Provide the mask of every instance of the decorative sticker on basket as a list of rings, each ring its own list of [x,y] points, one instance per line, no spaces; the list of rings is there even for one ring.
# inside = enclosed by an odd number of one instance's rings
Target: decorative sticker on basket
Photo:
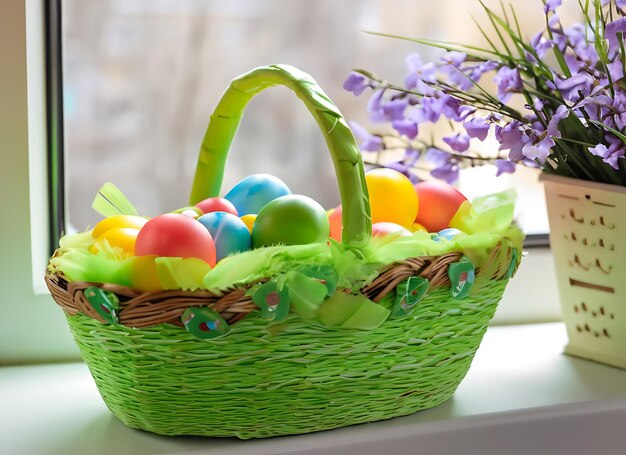
[[[475,276],[475,269],[473,264],[470,260],[463,256],[459,262],[450,264],[447,272],[451,282],[451,294],[453,298],[462,299],[468,295],[474,282]]]
[[[396,318],[404,317],[412,313],[413,311],[426,294],[430,284],[428,279],[421,277],[411,277],[406,280],[401,282],[396,289],[396,299],[391,313],[391,317]]]
[[[512,278],[515,273],[517,267],[518,259],[518,252],[516,248],[512,248],[511,261],[507,270],[506,277],[508,279]]]
[[[181,319],[187,331],[196,337],[202,339],[209,339],[218,337],[228,333],[230,329],[228,324],[221,316],[218,312],[206,307],[193,307],[185,309]]]
[[[117,324],[118,322],[119,299],[114,293],[102,290],[101,288],[94,286],[89,286],[83,291],[84,295],[88,302],[101,317],[103,318],[105,322],[112,324]]]
[[[278,284],[274,281],[268,281],[258,288],[252,297],[252,301],[261,309],[261,316],[265,319],[277,321],[282,321],[289,315],[290,302],[289,291],[285,288],[279,288]]]
[[[300,272],[305,275],[309,277],[314,278],[318,280],[327,287],[327,294],[330,295],[335,291],[337,284],[338,278],[334,268],[328,265],[316,265],[314,266],[308,266],[302,269]]]

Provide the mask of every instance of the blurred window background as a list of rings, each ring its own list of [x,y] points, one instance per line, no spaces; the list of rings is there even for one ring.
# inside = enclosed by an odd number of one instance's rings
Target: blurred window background
[[[151,216],[187,205],[198,152],[212,109],[232,78],[254,67],[271,63],[289,63],[311,74],[335,102],[346,118],[367,125],[366,95],[357,98],[342,89],[342,84],[352,68],[365,68],[399,84],[407,71],[403,60],[407,54],[418,51],[424,60],[437,58],[442,52],[405,41],[368,35],[363,30],[456,42],[482,44],[483,40],[469,15],[485,23],[480,2],[463,0],[315,0],[62,0],[63,24],[66,194],[70,228],[82,230],[98,221],[100,217],[89,207],[98,189],[106,180],[117,184],[142,214]],[[286,89],[279,87],[262,93],[250,102],[229,157],[223,191],[248,174],[262,172],[278,175],[297,193],[309,195],[328,208],[338,205],[339,199],[332,164],[321,135],[306,108]],[[536,183],[537,174],[529,170],[495,180],[495,168],[489,167],[462,172],[460,187],[470,197],[515,185],[519,190],[522,223],[528,233],[548,232],[542,190]],[[532,18],[521,2],[515,4],[522,28],[531,36],[545,25],[539,8],[533,8]],[[578,8],[574,0],[566,0],[560,16],[566,20]],[[488,0],[485,4],[499,10],[499,0]],[[487,141],[484,147],[495,147]]]

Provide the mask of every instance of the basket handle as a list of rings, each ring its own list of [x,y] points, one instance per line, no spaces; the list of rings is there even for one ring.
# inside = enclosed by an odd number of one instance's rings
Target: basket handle
[[[294,67],[286,65],[270,65],[257,68],[234,79],[220,100],[212,115],[201,146],[193,185],[190,197],[190,203],[195,204],[205,198],[219,196],[228,152],[247,104],[254,95],[271,86],[282,85],[292,90],[305,104],[317,122],[324,136],[333,161],[342,203],[343,243],[348,246],[361,246],[371,237],[371,219],[368,194],[364,174],[363,164],[358,146],[350,129],[338,109],[317,84],[312,77]]]

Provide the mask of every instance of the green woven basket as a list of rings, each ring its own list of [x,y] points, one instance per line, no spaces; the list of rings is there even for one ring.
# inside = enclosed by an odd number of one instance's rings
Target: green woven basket
[[[234,436],[244,439],[311,432],[405,415],[438,405],[450,397],[464,377],[503,292],[510,273],[511,260],[517,266],[514,250],[502,243],[492,250],[490,271],[476,270],[476,280],[482,279],[480,290],[463,299],[452,299],[447,267],[460,258],[459,252],[440,257],[424,257],[381,266],[379,278],[362,289],[363,293],[380,305],[395,299],[395,287],[412,274],[430,278],[430,291],[410,316],[386,321],[374,330],[335,328],[290,314],[286,320],[272,324],[263,319],[242,286],[212,293],[204,291],[170,291],[142,293],[121,286],[98,284],[101,288],[116,293],[120,300],[119,324],[107,324],[85,299],[84,290],[93,283],[68,282],[61,274],[48,274],[47,281],[53,296],[67,314],[70,328],[108,408],[128,426],[166,435]],[[343,208],[343,243],[357,252],[369,239],[371,231],[368,197],[360,155],[350,130],[334,105],[308,75],[288,66],[261,67],[233,81],[213,114],[202,146],[190,203],[219,194],[226,156],[247,101],[268,86],[284,85],[292,89],[308,106],[326,138],[336,170]],[[233,328],[226,336],[208,340],[198,339],[183,328],[179,318],[186,307],[208,306],[220,312]]]

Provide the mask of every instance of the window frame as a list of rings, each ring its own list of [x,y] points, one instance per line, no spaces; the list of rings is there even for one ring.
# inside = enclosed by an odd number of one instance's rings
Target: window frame
[[[64,316],[47,292],[43,278],[49,252],[48,193],[46,163],[46,102],[44,30],[45,4],[44,0],[6,0],[0,3],[0,62],[4,70],[0,73],[0,141],[0,152],[3,157],[0,175],[5,191],[0,192],[0,205],[4,210],[0,243],[3,259],[0,263],[0,275],[3,279],[0,294],[0,364],[31,363],[55,360],[78,359],[78,351],[67,328]]]

